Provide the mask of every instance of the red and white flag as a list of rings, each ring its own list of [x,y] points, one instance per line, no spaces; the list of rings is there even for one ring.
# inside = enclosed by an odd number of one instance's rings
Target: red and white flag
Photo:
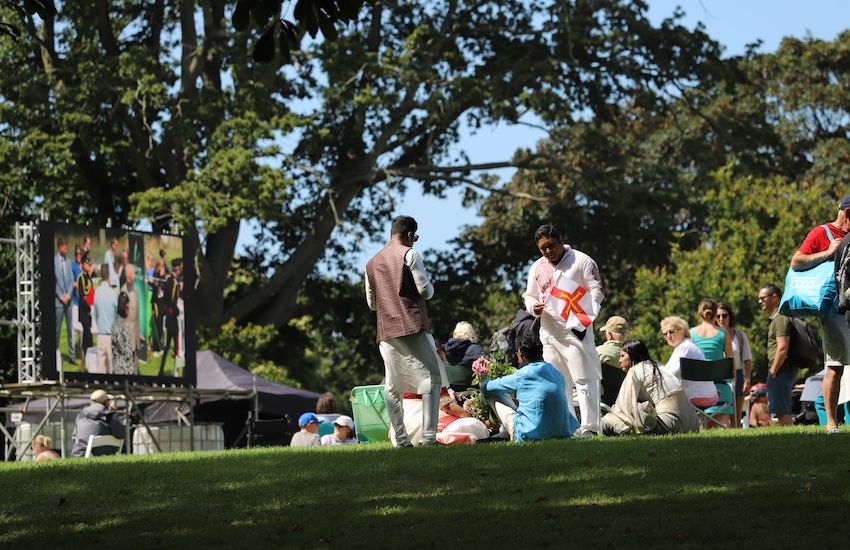
[[[566,328],[584,331],[591,325],[596,318],[600,309],[600,304],[596,303],[588,290],[562,274],[555,282],[546,299],[544,309],[555,319],[566,324]]]

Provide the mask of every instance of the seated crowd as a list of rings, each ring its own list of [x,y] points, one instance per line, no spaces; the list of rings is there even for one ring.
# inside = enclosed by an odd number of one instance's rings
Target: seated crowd
[[[711,423],[702,424],[697,410],[721,405],[736,412],[716,415],[720,424],[733,425],[732,417],[741,418],[745,395],[749,395],[752,360],[748,338],[744,333],[734,329],[734,314],[728,305],[704,298],[696,309],[700,323],[692,329],[681,316],[668,316],[660,322],[661,334],[672,352],[666,362],[661,364],[651,358],[646,344],[640,340],[626,340],[628,322],[620,316],[612,316],[600,331],[606,334],[606,341],[596,348],[602,367],[602,400],[604,415],[599,426],[603,435],[688,433],[712,427]],[[535,440],[567,438],[578,434],[579,424],[574,412],[572,391],[561,372],[543,359],[543,346],[532,324],[528,323],[515,333],[516,373],[483,381],[473,390],[473,362],[486,355],[471,324],[461,321],[444,345],[436,344],[437,351],[446,369],[447,379],[440,393],[437,442],[446,444],[505,439],[521,442]],[[735,382],[734,403],[719,403],[718,388],[713,381],[695,381],[682,378],[680,363],[682,359],[709,361],[732,356],[734,369],[728,377]],[[317,437],[319,421],[312,412],[303,414],[300,421],[302,431],[293,438],[292,446],[341,445],[350,434]],[[402,400],[405,427],[411,444],[421,444],[423,419],[422,395],[405,393]],[[751,418],[754,427],[771,425],[771,413],[762,384],[753,389]],[[491,410],[490,419],[477,414],[470,393],[477,391]],[[350,443],[358,441],[352,434]]]

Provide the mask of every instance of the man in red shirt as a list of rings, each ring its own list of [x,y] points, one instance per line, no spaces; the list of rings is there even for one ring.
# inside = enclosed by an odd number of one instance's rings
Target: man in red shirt
[[[826,371],[823,383],[823,393],[825,402],[827,421],[827,433],[838,433],[836,417],[839,381],[846,365],[850,364],[850,326],[848,326],[847,312],[840,312],[836,315],[822,318],[824,345],[824,360]],[[810,231],[791,261],[791,268],[797,271],[805,271],[833,258],[842,239],[850,230],[850,195],[844,197],[840,203],[836,220],[823,226],[817,226]]]

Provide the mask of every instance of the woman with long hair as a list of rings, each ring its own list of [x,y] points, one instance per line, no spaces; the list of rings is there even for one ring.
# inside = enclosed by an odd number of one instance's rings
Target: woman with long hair
[[[748,336],[741,330],[735,328],[735,315],[730,305],[719,302],[716,316],[717,324],[730,335],[732,342],[732,355],[735,368],[736,381],[735,386],[735,414],[736,422],[733,423],[734,427],[739,427],[745,397],[749,394],[751,386],[752,358]]]
[[[669,372],[652,360],[645,344],[638,339],[625,342],[620,355],[620,366],[627,373],[616,400],[610,411],[602,419],[603,435],[648,434],[659,434],[693,432],[699,430],[699,420],[694,409],[688,399],[677,376]]]

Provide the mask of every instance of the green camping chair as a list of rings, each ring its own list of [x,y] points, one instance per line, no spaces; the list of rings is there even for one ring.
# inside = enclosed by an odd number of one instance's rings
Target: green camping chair
[[[472,369],[462,366],[445,363],[444,364],[451,389],[455,391],[466,391],[472,384]]]

